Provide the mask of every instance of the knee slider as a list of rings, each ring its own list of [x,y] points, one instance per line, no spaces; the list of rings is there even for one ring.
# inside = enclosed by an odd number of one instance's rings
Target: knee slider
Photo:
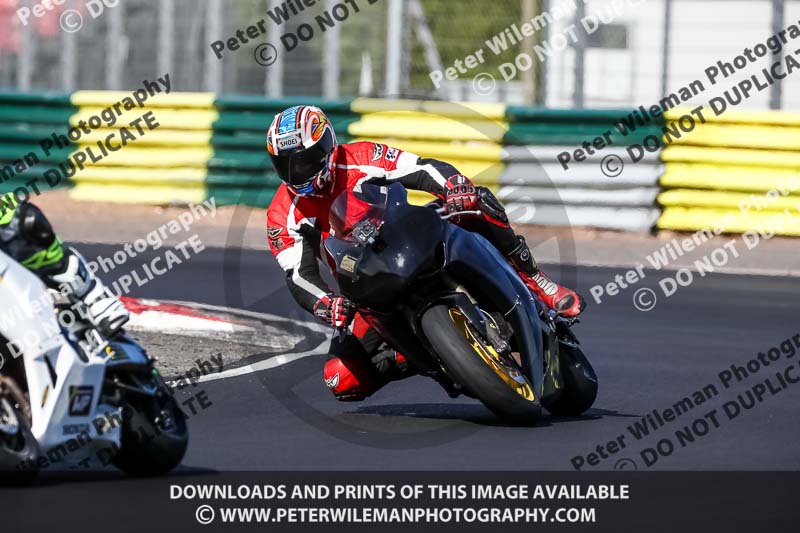
[[[371,395],[378,388],[367,372],[359,371],[359,369],[353,365],[348,366],[341,358],[334,358],[327,361],[324,368],[324,380],[327,387],[330,388],[336,398],[341,401],[360,401]]]

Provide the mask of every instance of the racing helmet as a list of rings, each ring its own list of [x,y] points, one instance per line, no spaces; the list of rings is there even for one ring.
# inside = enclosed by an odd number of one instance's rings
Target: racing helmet
[[[289,108],[276,115],[269,128],[266,141],[269,154],[273,165],[280,179],[294,192],[303,196],[324,196],[331,191],[333,155],[337,146],[335,133],[330,121],[319,107],[302,105]]]

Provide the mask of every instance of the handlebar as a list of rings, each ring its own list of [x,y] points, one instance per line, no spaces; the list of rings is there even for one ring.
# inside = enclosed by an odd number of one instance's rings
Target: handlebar
[[[446,207],[440,207],[436,209],[437,214],[439,214],[443,220],[447,220],[455,216],[480,216],[483,214],[482,211],[477,210],[467,211],[461,211],[450,213],[448,213]]]

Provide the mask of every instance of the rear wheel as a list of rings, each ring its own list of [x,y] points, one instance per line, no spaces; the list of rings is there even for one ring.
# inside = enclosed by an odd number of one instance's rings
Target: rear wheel
[[[597,395],[598,385],[597,377],[593,368],[579,347],[559,340],[559,351],[560,365],[563,381],[563,390],[553,403],[544,403],[545,407],[552,415],[570,417],[580,416],[593,405]]]
[[[468,389],[470,393],[504,420],[518,424],[530,424],[535,422],[541,414],[541,409],[534,394],[534,389],[517,364],[510,356],[498,354],[491,345],[481,338],[473,329],[464,315],[456,308],[441,305],[433,307],[426,311],[421,320],[422,328],[428,340],[440,358],[448,374],[455,381]]]

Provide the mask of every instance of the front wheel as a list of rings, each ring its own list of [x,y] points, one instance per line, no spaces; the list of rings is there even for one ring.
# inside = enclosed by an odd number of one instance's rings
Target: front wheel
[[[128,398],[122,402],[123,420],[120,448],[110,462],[128,475],[143,476],[152,476],[165,474],[181,463],[188,445],[188,431],[186,418],[174,398],[162,391],[158,396],[152,397],[145,396]]]
[[[490,344],[480,338],[460,310],[439,304],[427,310],[420,321],[425,335],[442,362],[448,375],[455,381],[468,389],[470,393],[495,413],[499,418],[517,424],[530,424],[535,422],[541,414],[541,408],[534,394],[534,387],[525,376],[516,362],[508,356],[498,354]]]
[[[0,394],[0,484],[11,484],[26,483],[33,480],[37,473],[37,461],[39,457],[39,449],[38,444],[33,436],[26,420],[17,408],[5,397]]]

